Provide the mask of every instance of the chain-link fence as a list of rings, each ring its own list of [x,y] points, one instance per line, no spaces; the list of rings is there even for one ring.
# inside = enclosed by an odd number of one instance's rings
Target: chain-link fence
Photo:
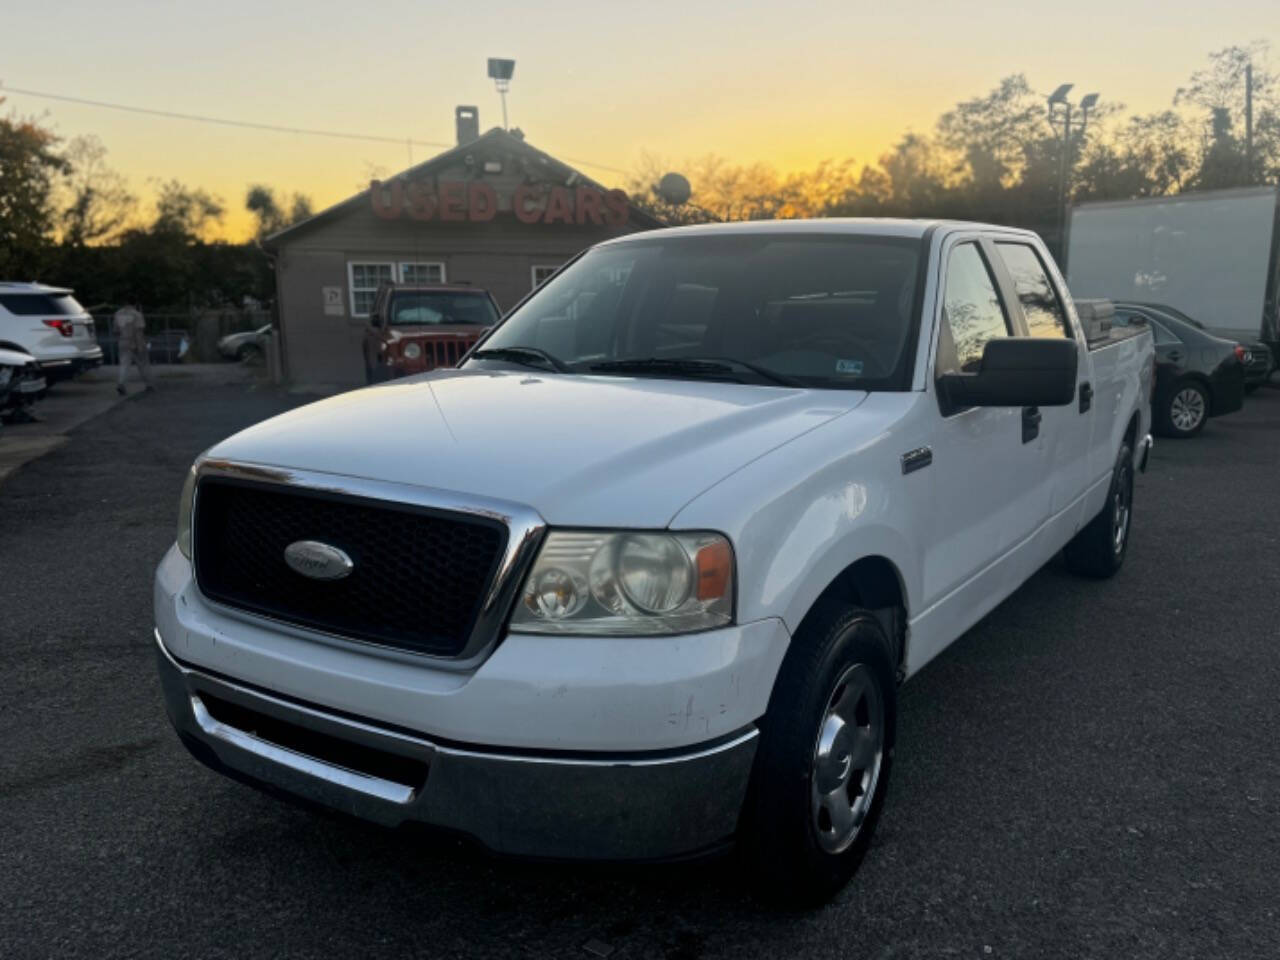
[[[219,349],[219,341],[232,334],[251,333],[273,324],[273,316],[269,310],[207,310],[185,313],[145,313],[145,325],[150,363],[215,362],[238,359],[235,350],[225,354]],[[118,364],[119,353],[112,312],[93,312],[96,337],[103,351],[103,359],[106,364]]]

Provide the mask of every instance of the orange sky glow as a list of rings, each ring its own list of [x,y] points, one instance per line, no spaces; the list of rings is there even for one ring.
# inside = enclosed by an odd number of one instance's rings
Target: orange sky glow
[[[304,193],[321,209],[366,186],[371,172],[393,173],[441,149],[239,129],[49,101],[6,91],[4,86],[245,121],[451,143],[455,104],[478,105],[482,130],[502,122],[499,100],[484,72],[486,56],[507,56],[518,60],[509,100],[511,120],[537,146],[580,167],[611,186],[625,177],[606,168],[634,169],[646,151],[678,170],[690,159],[714,152],[734,162],[767,162],[786,172],[845,156],[870,163],[906,130],[928,131],[939,114],[958,100],[984,93],[1009,73],[1021,72],[1046,92],[1065,80],[1142,113],[1162,108],[1210,50],[1280,35],[1280,5],[1271,0],[1230,0],[1212,5],[1190,0],[1085,0],[1071,5],[996,0],[981,6],[921,0],[908,6],[883,2],[812,3],[578,2],[455,4],[396,1],[364,4],[225,1],[201,6],[133,0],[109,4],[57,1],[7,10],[0,45],[0,109],[43,117],[63,138],[96,133],[109,150],[108,159],[145,203],[158,181],[177,179],[217,194],[228,208],[221,235],[238,241],[252,230],[242,200],[251,182]],[[57,22],[57,44],[23,42],[47,34]]]

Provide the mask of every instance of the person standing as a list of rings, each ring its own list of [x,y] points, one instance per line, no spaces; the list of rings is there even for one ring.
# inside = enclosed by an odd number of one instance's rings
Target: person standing
[[[119,372],[118,373],[117,391],[120,395],[126,395],[125,383],[131,362],[137,364],[139,374],[145,385],[143,390],[148,392],[154,390],[149,368],[149,360],[145,332],[145,320],[139,308],[133,304],[127,304],[115,312],[113,320],[114,329],[117,339]]]

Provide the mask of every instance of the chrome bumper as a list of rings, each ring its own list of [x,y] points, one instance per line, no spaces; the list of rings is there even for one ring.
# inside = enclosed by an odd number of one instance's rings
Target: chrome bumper
[[[1139,445],[1140,447],[1138,467],[1139,472],[1145,472],[1147,468],[1149,457],[1154,444],[1153,436],[1149,433],[1144,436]]]
[[[182,741],[197,759],[224,774],[391,827],[417,822],[468,834],[495,852],[520,856],[597,860],[674,859],[712,850],[732,838],[744,799],[759,733],[754,727],[726,740],[676,754],[607,756],[523,755],[462,748],[300,704],[208,674],[175,660],[155,631],[157,659],[167,712]]]

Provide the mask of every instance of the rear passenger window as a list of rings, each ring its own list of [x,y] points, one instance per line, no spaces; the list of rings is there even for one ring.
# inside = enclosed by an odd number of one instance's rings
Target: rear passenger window
[[[1181,342],[1177,337],[1172,334],[1165,328],[1152,321],[1150,325],[1152,330],[1154,342],[1158,344],[1176,344]]]
[[[1017,243],[999,242],[996,247],[1015,284],[1015,288],[1029,329],[1030,336],[1042,338],[1065,337],[1071,336],[1062,305],[1037,252],[1029,245]]]
[[[1010,336],[1008,319],[988,266],[976,244],[964,243],[953,249],[948,262],[943,299],[943,314],[936,367],[936,374],[974,372],[979,368],[986,343],[993,339]]]

